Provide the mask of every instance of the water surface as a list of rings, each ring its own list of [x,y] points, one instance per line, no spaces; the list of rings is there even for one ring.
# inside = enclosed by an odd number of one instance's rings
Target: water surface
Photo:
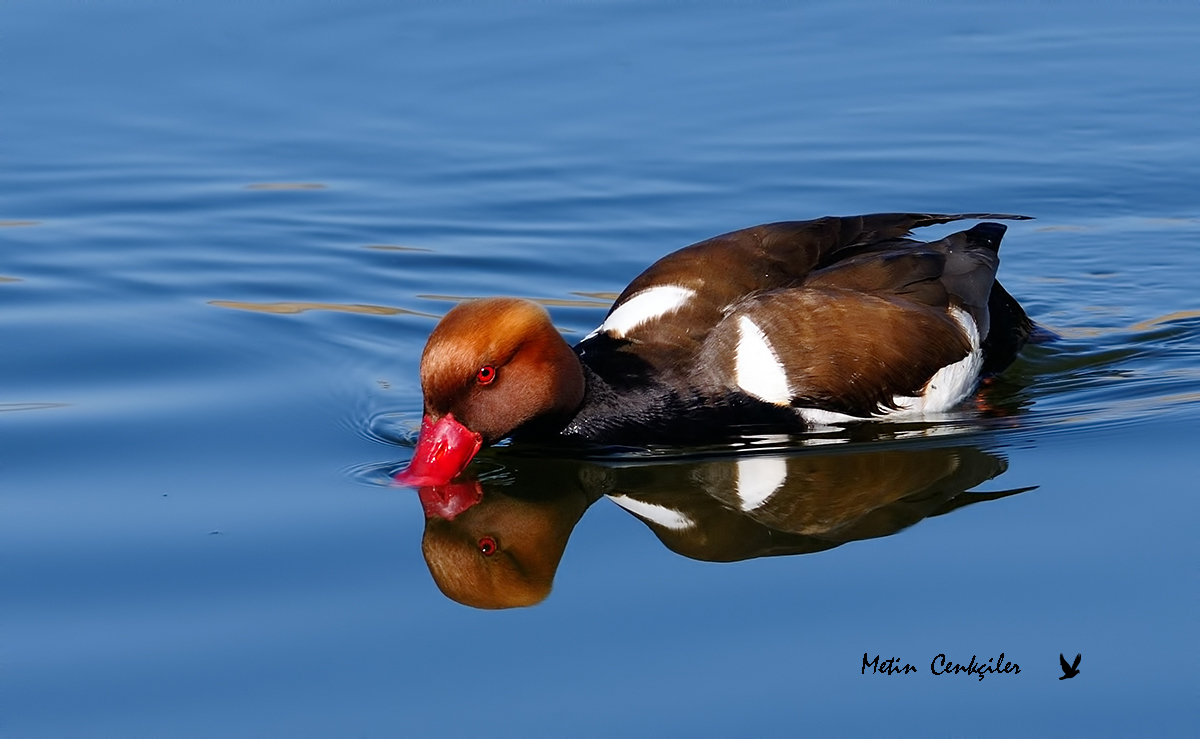
[[[939,3],[564,4],[210,3],[201,6],[126,3],[11,2],[0,12],[0,593],[0,726],[12,736],[281,735],[744,735],[789,733],[1187,735],[1196,733],[1197,551],[1194,542],[1200,387],[1198,12],[1187,4],[1021,4],[971,8]],[[570,340],[598,325],[615,293],[655,258],[691,242],[758,222],[893,210],[1026,213],[1037,220],[1011,223],[1002,251],[1001,280],[1059,340],[1034,346],[957,419],[937,428],[859,429],[817,445],[766,439],[752,453],[653,451],[578,462],[500,448],[476,464],[482,489],[506,516],[533,512],[562,553],[540,606],[500,611],[470,609],[442,595],[421,553],[426,523],[417,493],[387,484],[387,473],[406,463],[421,404],[416,362],[434,321],[463,296],[512,295],[542,300]],[[939,653],[961,662],[1003,654],[1021,674],[934,677],[927,666]],[[738,474],[784,480],[785,497],[758,508],[736,493]],[[917,675],[862,675],[863,653],[915,664]],[[707,540],[681,535],[647,504],[706,522]],[[1059,682],[1058,653],[1083,654],[1079,677]]]

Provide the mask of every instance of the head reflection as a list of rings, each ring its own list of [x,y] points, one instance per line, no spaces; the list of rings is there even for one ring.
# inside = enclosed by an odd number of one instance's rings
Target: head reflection
[[[697,560],[726,561],[822,551],[851,541],[892,535],[930,516],[940,515],[972,503],[1004,497],[1030,488],[987,493],[965,492],[1001,474],[1008,466],[1000,455],[971,446],[872,449],[850,446],[831,452],[805,451],[784,456],[758,456],[680,461],[590,461],[497,457],[505,473],[490,480],[471,480],[419,490],[426,518],[422,549],[435,583],[453,601],[479,608],[507,608],[534,605],[547,598],[571,531],[593,501],[606,497],[645,523],[670,550]]]
[[[444,595],[462,604],[482,609],[499,609],[534,605],[546,599],[572,529],[590,503],[578,485],[548,489],[557,480],[552,465],[536,465],[541,471],[525,485],[472,480],[441,486],[420,488],[419,495],[426,516],[421,550],[435,582]],[[527,469],[525,474],[533,475],[535,470]]]

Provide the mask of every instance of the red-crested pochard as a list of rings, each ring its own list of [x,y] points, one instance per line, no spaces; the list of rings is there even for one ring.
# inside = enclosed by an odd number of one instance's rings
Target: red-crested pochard
[[[431,334],[420,361],[425,413],[413,460],[396,479],[410,485],[440,485],[460,474],[482,445],[506,438],[560,438],[607,444],[692,444],[720,441],[748,431],[800,432],[813,425],[872,419],[922,419],[946,412],[973,392],[980,376],[998,372],[1012,362],[1033,327],[1020,306],[995,279],[1004,224],[985,222],[930,243],[907,238],[914,228],[966,219],[1025,219],[1021,216],[989,214],[878,214],[766,224],[718,236],[667,255],[648,268],[623,291],[600,326],[571,349],[541,306],[523,299],[491,298],[463,302],[448,312]]]

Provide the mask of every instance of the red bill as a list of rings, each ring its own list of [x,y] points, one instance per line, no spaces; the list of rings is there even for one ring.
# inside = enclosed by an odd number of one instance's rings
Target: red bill
[[[428,415],[423,418],[422,426],[412,460],[406,469],[396,474],[394,479],[399,483],[416,487],[445,485],[463,471],[483,444],[481,435],[471,431],[454,419],[452,414],[447,414],[434,422]]]

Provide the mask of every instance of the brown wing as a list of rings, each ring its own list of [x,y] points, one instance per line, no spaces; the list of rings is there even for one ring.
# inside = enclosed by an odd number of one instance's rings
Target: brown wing
[[[1028,217],[1002,214],[914,214],[893,213],[845,217],[827,217],[814,220],[772,223],[723,234],[676,251],[658,260],[630,283],[614,303],[614,310],[634,295],[655,286],[677,285],[701,291],[713,302],[726,306],[752,293],[790,286],[805,278],[816,266],[824,267],[841,259],[841,252],[903,239],[916,228],[966,219],[1024,219]]]
[[[967,338],[945,309],[915,302],[900,294],[871,294],[838,288],[805,288],[771,292],[748,300],[729,315],[712,334],[702,351],[710,373],[704,380],[709,391],[743,391],[736,366],[740,342],[744,340],[742,317],[748,318],[767,339],[785,374],[790,402],[795,407],[817,408],[859,417],[869,416],[893,405],[894,396],[916,396],[936,371],[965,357],[971,349]]]
[[[631,282],[611,308],[610,315],[630,299],[655,287],[674,286],[690,290],[695,294],[665,316],[639,325],[636,330],[618,338],[629,341],[639,356],[660,370],[668,371],[693,358],[707,340],[710,331],[723,320],[730,307],[756,294],[800,286],[815,269],[838,265],[844,254],[849,261],[856,261],[855,256],[872,248],[919,247],[919,243],[903,239],[915,228],[965,219],[982,218],[1020,219],[1025,217],[999,214],[917,214],[891,213],[766,224],[721,235],[679,250],[660,259]],[[916,290],[935,293],[918,299],[929,301],[938,299],[940,286],[915,287],[924,277],[909,280]],[[878,258],[874,254],[860,256],[864,263]],[[926,256],[914,256],[914,260],[930,259]],[[896,274],[904,274],[906,270],[892,270]]]

